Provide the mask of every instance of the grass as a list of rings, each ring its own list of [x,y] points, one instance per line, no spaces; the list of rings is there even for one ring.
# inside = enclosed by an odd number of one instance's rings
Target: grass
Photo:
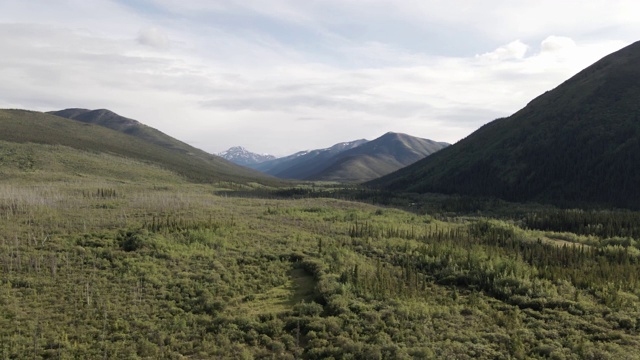
[[[307,183],[295,189],[274,189],[259,183],[224,181],[208,184],[197,184],[160,166],[122,156],[64,146],[3,141],[0,146],[0,359],[95,358],[151,359],[211,358],[306,359],[334,358],[359,359],[458,358],[462,359],[587,358],[635,359],[640,345],[640,293],[637,275],[640,265],[637,239],[561,231],[540,221],[533,230],[526,227],[522,216],[548,209],[492,202],[503,210],[489,211],[482,201],[469,207],[463,199],[439,197],[387,198],[388,208],[330,197],[366,198],[367,193],[359,188]],[[607,219],[610,214],[574,213],[587,219]],[[634,214],[626,214],[622,227],[633,227]],[[404,204],[410,211],[390,207]]]
[[[164,147],[151,142],[97,125],[83,123],[55,116],[37,112],[20,110],[0,110],[0,140],[15,143],[30,143],[65,146],[88,153],[109,154],[126,158],[164,168],[178,174],[191,181],[202,183],[209,183],[225,181],[238,183],[259,182],[269,185],[277,185],[279,181],[251,170],[232,164],[194,148],[187,151],[183,148]],[[26,152],[25,157],[20,160],[22,169],[29,169],[32,165]]]
[[[253,317],[257,317],[272,314],[282,314],[288,312],[297,304],[304,302],[311,302],[318,295],[314,292],[316,283],[311,275],[307,273],[304,269],[294,268],[289,273],[289,279],[282,285],[271,288],[262,293],[250,294],[234,300],[239,304],[237,306],[233,306],[228,309],[228,314],[239,313]]]
[[[14,176],[0,182],[0,358],[219,358],[443,358],[633,358],[638,345],[638,290],[621,277],[613,288],[596,280],[579,285],[581,280],[536,271],[534,265],[516,259],[509,245],[493,244],[491,238],[468,238],[467,231],[480,220],[468,217],[439,220],[437,214],[421,214],[328,198],[295,199],[237,198],[215,195],[216,186],[189,184],[168,176],[167,182],[129,182],[119,179],[81,177],[73,180],[37,182],[30,172],[21,175],[32,180],[19,184]],[[541,230],[524,230],[504,220],[490,220],[485,235],[513,231],[517,240],[534,243]],[[471,281],[474,271],[494,272],[501,280],[492,285]]]
[[[88,151],[80,151],[63,145],[49,145],[29,143],[16,143],[4,141],[0,141],[0,159],[1,175],[4,181],[18,180],[22,182],[31,182],[40,183],[44,180],[53,181],[90,182],[98,186],[102,183],[113,182],[127,182],[132,183],[143,182],[167,184],[177,184],[185,182],[185,178],[159,166],[132,159],[106,153],[99,153]]]

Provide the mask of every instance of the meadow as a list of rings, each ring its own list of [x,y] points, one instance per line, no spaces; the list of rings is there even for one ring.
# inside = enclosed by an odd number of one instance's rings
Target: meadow
[[[83,154],[81,167],[64,146],[4,145],[0,158],[4,168],[0,176],[0,359],[453,359],[640,359],[640,313],[638,213],[622,211],[564,210],[534,206],[485,203],[456,198],[436,197],[410,200],[372,194],[356,188],[340,190],[329,184],[304,185],[286,189],[234,183],[192,184],[165,170],[102,154]],[[387,206],[346,200],[358,198]],[[46,169],[48,163],[61,165],[61,169]]]

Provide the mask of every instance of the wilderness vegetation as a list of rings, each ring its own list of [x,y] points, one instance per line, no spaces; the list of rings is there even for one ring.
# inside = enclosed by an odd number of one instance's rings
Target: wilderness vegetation
[[[638,66],[640,42],[607,57],[538,99],[511,117],[488,124],[464,140],[388,177],[369,183],[373,188],[327,183],[293,183],[271,178],[226,162],[136,122],[104,110],[72,109],[63,113],[75,120],[29,111],[0,109],[0,359],[634,359],[640,359],[640,211],[610,209],[612,205],[637,210],[638,150]],[[537,200],[563,206],[509,203],[495,198],[523,201]],[[436,195],[429,192],[454,193],[463,195]]]
[[[359,189],[320,184],[284,188],[226,182],[196,185],[160,167],[104,153],[84,152],[58,145],[19,144],[0,142],[0,359],[63,359],[86,358],[141,359],[222,358],[255,359],[453,359],[638,359],[640,346],[640,216],[636,211],[574,210],[447,197],[411,199]]]

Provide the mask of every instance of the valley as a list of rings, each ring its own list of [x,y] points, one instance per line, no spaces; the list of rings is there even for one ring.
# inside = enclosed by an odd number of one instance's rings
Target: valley
[[[22,168],[18,160],[12,179],[5,175],[0,183],[0,258],[1,280],[0,357],[5,358],[340,358],[373,359],[434,358],[626,358],[637,358],[639,322],[638,277],[640,248],[636,238],[556,231],[544,215],[553,210],[532,206],[528,218],[515,219],[439,211],[407,211],[332,198],[333,188],[307,189],[310,196],[282,197],[282,190],[236,184],[192,184],[170,177],[145,180],[68,178],[54,181],[38,170]],[[623,228],[633,232],[639,224],[625,221]],[[232,188],[243,188],[234,198]],[[450,200],[440,199],[443,209]],[[354,191],[345,189],[338,198]]]
[[[0,359],[640,359],[640,213],[638,209],[638,103],[637,69],[640,47],[637,43],[607,57],[533,101],[511,117],[494,120],[453,145],[390,132],[373,141],[359,140],[252,164],[279,166],[295,159],[276,174],[266,174],[200,150],[148,126],[106,110],[69,109],[51,113],[23,110],[0,110]]]

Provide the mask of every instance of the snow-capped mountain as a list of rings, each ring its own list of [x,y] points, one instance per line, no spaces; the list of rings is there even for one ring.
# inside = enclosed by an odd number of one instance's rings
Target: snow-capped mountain
[[[259,154],[251,152],[240,146],[236,146],[229,149],[218,154],[221,157],[236,164],[244,166],[248,166],[258,164],[267,161],[272,160],[277,158],[273,155],[265,154]]]

